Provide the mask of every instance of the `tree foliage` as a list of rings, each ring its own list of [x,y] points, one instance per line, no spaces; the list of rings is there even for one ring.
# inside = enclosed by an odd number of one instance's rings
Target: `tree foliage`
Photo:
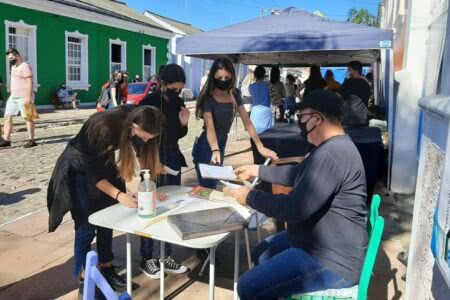
[[[360,24],[364,24],[370,26],[377,27],[379,26],[378,21],[376,16],[370,14],[368,10],[366,9],[361,9],[351,8],[348,13],[347,21],[350,22]]]

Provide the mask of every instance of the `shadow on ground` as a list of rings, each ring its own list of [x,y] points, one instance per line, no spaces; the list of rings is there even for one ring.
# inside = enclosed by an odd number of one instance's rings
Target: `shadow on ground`
[[[39,188],[30,188],[32,189],[28,189],[17,192],[11,194],[7,193],[0,192],[0,205],[9,205],[17,203],[23,200],[25,200],[27,195],[31,195],[39,192],[42,190]]]

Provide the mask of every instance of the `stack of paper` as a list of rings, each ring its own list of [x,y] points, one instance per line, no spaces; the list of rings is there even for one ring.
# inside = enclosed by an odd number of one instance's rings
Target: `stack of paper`
[[[203,164],[199,164],[200,173],[203,178],[210,179],[231,180],[236,180],[237,178],[232,167],[233,166],[218,166]]]

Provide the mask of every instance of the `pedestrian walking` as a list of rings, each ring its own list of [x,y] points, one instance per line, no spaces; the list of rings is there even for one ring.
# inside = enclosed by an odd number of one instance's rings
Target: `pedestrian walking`
[[[21,117],[25,119],[29,138],[23,147],[28,148],[37,146],[34,139],[34,135],[35,127],[34,120],[30,119],[26,119],[26,106],[33,105],[34,98],[33,87],[33,74],[30,65],[24,62],[17,49],[11,48],[6,51],[8,61],[11,65],[11,94],[7,101],[5,109],[4,130],[3,141],[0,141],[0,147],[10,147],[11,143],[10,139],[13,126],[12,118],[20,113]]]

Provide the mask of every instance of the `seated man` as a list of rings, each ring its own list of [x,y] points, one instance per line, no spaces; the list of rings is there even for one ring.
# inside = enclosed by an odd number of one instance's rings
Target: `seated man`
[[[67,87],[65,83],[61,84],[60,89],[57,91],[57,95],[61,103],[65,103],[72,102],[72,105],[73,109],[77,109],[76,105],[77,101],[76,96],[77,98],[77,93],[72,90],[71,88]]]
[[[342,112],[342,102],[332,91],[318,90],[308,94],[300,105],[299,122],[301,133],[312,144],[316,146],[301,164],[292,166],[242,166],[235,171],[242,180],[256,175],[265,181],[285,185],[292,186],[293,190],[288,195],[280,194],[275,195],[243,187],[232,191],[234,197],[242,204],[246,204],[270,217],[287,222],[287,230],[272,236],[260,243],[253,251],[253,259],[256,266],[242,275],[238,284],[238,292],[241,300],[252,299],[274,299],[295,294],[330,289],[336,289],[350,287],[358,283],[365,255],[368,239],[366,228],[366,181],[364,167],[359,153],[352,141],[345,133],[340,123]]]

